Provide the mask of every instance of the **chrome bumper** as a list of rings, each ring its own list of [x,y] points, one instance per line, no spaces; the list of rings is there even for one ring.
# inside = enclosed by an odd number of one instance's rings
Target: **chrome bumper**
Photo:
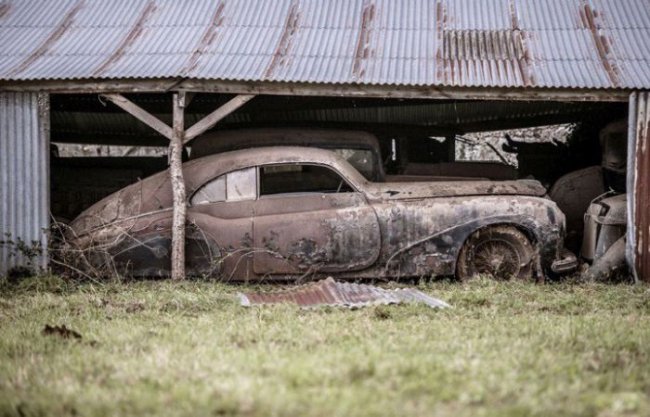
[[[553,262],[551,266],[552,273],[560,274],[564,274],[572,272],[576,270],[578,266],[578,262],[577,258],[573,253],[566,249],[562,249],[560,253],[560,257]]]

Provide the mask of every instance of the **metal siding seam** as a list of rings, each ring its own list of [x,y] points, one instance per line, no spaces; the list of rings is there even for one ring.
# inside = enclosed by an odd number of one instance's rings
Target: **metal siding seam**
[[[9,93],[0,93],[0,241],[5,239],[6,226],[8,222],[7,216],[8,212],[8,196],[6,191],[8,188],[8,166],[9,154],[8,137],[7,110],[7,102]],[[8,261],[7,256],[7,250],[5,245],[0,245],[0,277],[6,273],[6,266]]]
[[[0,127],[2,127],[2,145],[1,150],[4,163],[0,167],[2,174],[2,212],[0,228],[0,239],[4,240],[6,238],[5,233],[9,232],[10,218],[9,206],[10,196],[10,185],[9,166],[11,158],[9,156],[11,152],[10,133],[10,126],[8,122],[9,118],[9,101],[11,93],[3,93],[0,103],[2,118],[0,121]],[[2,265],[0,265],[0,273],[6,273],[9,259],[8,247],[3,245],[0,249],[2,252]]]
[[[14,240],[19,238],[25,240],[26,235],[25,230],[25,222],[23,217],[24,211],[24,203],[23,199],[25,183],[23,172],[24,166],[24,150],[23,141],[25,125],[24,116],[24,105],[25,97],[30,93],[18,93],[14,96],[15,122],[15,126],[16,134],[14,135],[15,147],[15,151],[17,156],[15,169],[13,173],[14,189],[14,197],[12,201],[14,213]],[[25,261],[21,253],[16,255],[15,265],[20,265]]]
[[[18,123],[17,122],[19,114],[17,107],[17,102],[22,93],[15,93],[10,95],[9,111],[9,119],[8,121],[12,131],[10,133],[11,155],[17,155],[17,158],[10,158],[9,171],[8,170],[10,189],[10,206],[9,211],[11,214],[8,229],[11,236],[9,240],[15,240],[18,229],[18,220],[16,207],[17,193],[16,175],[15,174],[19,167],[19,163],[21,156],[19,150],[17,138],[18,134]],[[11,257],[8,263],[10,265],[14,265],[19,261],[18,256]]]
[[[39,201],[40,211],[39,222],[41,226],[47,229],[48,233],[41,231],[40,236],[43,251],[40,262],[41,267],[45,269],[48,265],[49,255],[48,241],[49,237],[50,213],[50,127],[50,111],[49,94],[45,93],[38,93],[37,98],[39,138],[39,157],[36,162],[39,169],[37,185],[40,191],[39,194],[40,197]]]
[[[25,157],[23,169],[25,184],[22,199],[24,201],[23,210],[24,215],[23,220],[24,234],[29,239],[27,242],[29,246],[38,236],[34,229],[36,216],[34,214],[40,196],[38,188],[34,183],[33,171],[39,161],[36,161],[33,154],[34,146],[34,137],[38,141],[39,136],[37,131],[34,127],[35,122],[37,123],[38,118],[36,94],[25,94],[23,112],[23,119],[25,122],[26,131],[22,139]]]

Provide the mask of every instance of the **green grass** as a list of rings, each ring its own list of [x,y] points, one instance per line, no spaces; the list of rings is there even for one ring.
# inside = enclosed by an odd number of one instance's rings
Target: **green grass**
[[[133,415],[362,416],[386,415],[477,416],[593,416],[650,415],[650,288],[646,286],[495,283],[484,279],[467,284],[442,282],[424,285],[422,289],[450,302],[455,308],[435,311],[418,305],[380,306],[353,311],[331,308],[304,310],[285,305],[250,308],[240,307],[234,295],[244,288],[206,282],[152,282],[74,285],[52,277],[43,279],[29,279],[17,285],[4,284],[0,289],[0,416],[77,415]],[[81,340],[42,335],[44,325],[66,325],[84,335]]]

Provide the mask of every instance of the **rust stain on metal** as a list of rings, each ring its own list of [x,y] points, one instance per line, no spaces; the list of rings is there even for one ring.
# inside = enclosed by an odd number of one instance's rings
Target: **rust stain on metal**
[[[528,34],[521,29],[518,18],[516,6],[513,0],[510,0],[509,6],[509,10],[515,50],[515,55],[513,58],[516,63],[522,80],[525,86],[535,86],[535,81],[532,70],[530,52],[526,40]],[[516,53],[517,46],[521,49],[520,54]]]
[[[646,282],[650,281],[650,212],[648,208],[650,204],[650,143],[650,97],[649,93],[639,93],[637,113],[636,140],[636,167],[634,188],[635,206],[636,264],[635,266],[639,279]]]
[[[135,23],[121,42],[115,51],[93,72],[93,76],[95,77],[103,75],[105,71],[121,59],[127,51],[141,35],[143,33],[144,25],[148,20],[156,9],[155,2],[154,0],[149,0],[143,9]]]
[[[445,55],[445,47],[446,37],[444,36],[447,20],[447,12],[443,3],[439,0],[436,4],[436,33],[437,39],[436,64],[436,79],[440,82],[446,84],[448,81],[447,76],[447,70],[451,69],[451,80],[453,83],[453,64],[447,69],[448,62]]]
[[[439,299],[430,296],[418,290],[408,288],[389,290],[369,285],[337,282],[331,276],[326,279],[289,290],[270,292],[249,292],[240,294],[240,299],[243,306],[284,303],[295,304],[301,307],[336,306],[356,308],[380,304],[396,304],[408,302],[415,303],[422,303],[432,308],[447,308],[451,306]]]
[[[0,19],[4,18],[11,10],[11,4],[9,3],[1,3],[0,6]]]
[[[61,39],[73,23],[75,18],[78,13],[84,6],[85,2],[84,0],[80,0],[67,12],[61,21],[45,40],[41,43],[37,49],[33,52],[24,60],[8,73],[8,77],[12,77],[24,71],[47,52],[57,41]]]
[[[208,26],[205,30],[198,44],[181,72],[186,75],[190,73],[195,69],[199,59],[213,43],[217,36],[217,29],[222,25],[224,18],[223,12],[225,7],[224,1],[220,1],[217,5],[215,12]]]
[[[375,18],[376,10],[376,5],[367,0],[363,4],[361,25],[355,51],[352,72],[356,79],[361,79],[365,74],[365,69],[363,65],[364,61],[369,58],[372,52],[370,46],[370,36],[372,24]]]
[[[293,0],[289,8],[289,11],[280,40],[275,50],[271,61],[265,71],[264,76],[266,78],[270,78],[278,66],[285,65],[287,64],[287,58],[292,45],[293,40],[297,32],[300,18],[299,8],[299,4],[298,0]]]
[[[599,12],[593,8],[586,1],[580,10],[580,16],[583,27],[589,31],[597,51],[600,62],[606,73],[609,80],[613,87],[620,87],[620,72],[614,61],[610,54],[611,50],[610,42],[608,37],[600,33],[601,26],[598,22],[599,16]]]
[[[530,60],[523,35],[520,30],[450,30],[443,30],[442,51],[438,61],[437,75],[443,83],[454,84],[463,83],[463,77],[471,77],[475,74],[480,77],[485,77],[484,82],[499,82],[501,75],[500,65],[509,64],[504,66],[505,76],[509,78],[508,69],[515,78],[518,73],[523,85],[529,86],[534,85],[534,79],[531,72]]]
[[[527,44],[529,34],[521,29],[514,2],[509,2],[510,29],[490,29],[486,30],[448,29],[448,17],[445,4],[439,0],[436,4],[436,34],[438,41],[436,56],[436,77],[439,83],[450,85],[462,84],[473,78],[478,78],[477,82],[486,84],[502,82],[503,78],[520,80],[523,86],[530,87],[536,84],[533,70],[531,54]]]

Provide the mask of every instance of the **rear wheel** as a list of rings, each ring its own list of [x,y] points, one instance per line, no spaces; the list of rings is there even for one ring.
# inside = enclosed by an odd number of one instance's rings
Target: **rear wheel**
[[[533,279],[535,249],[525,235],[514,227],[508,226],[495,226],[479,230],[470,236],[464,244],[459,254],[457,265],[457,275],[459,279],[464,280],[480,275],[488,275],[494,278],[503,280],[512,279],[529,280]]]

